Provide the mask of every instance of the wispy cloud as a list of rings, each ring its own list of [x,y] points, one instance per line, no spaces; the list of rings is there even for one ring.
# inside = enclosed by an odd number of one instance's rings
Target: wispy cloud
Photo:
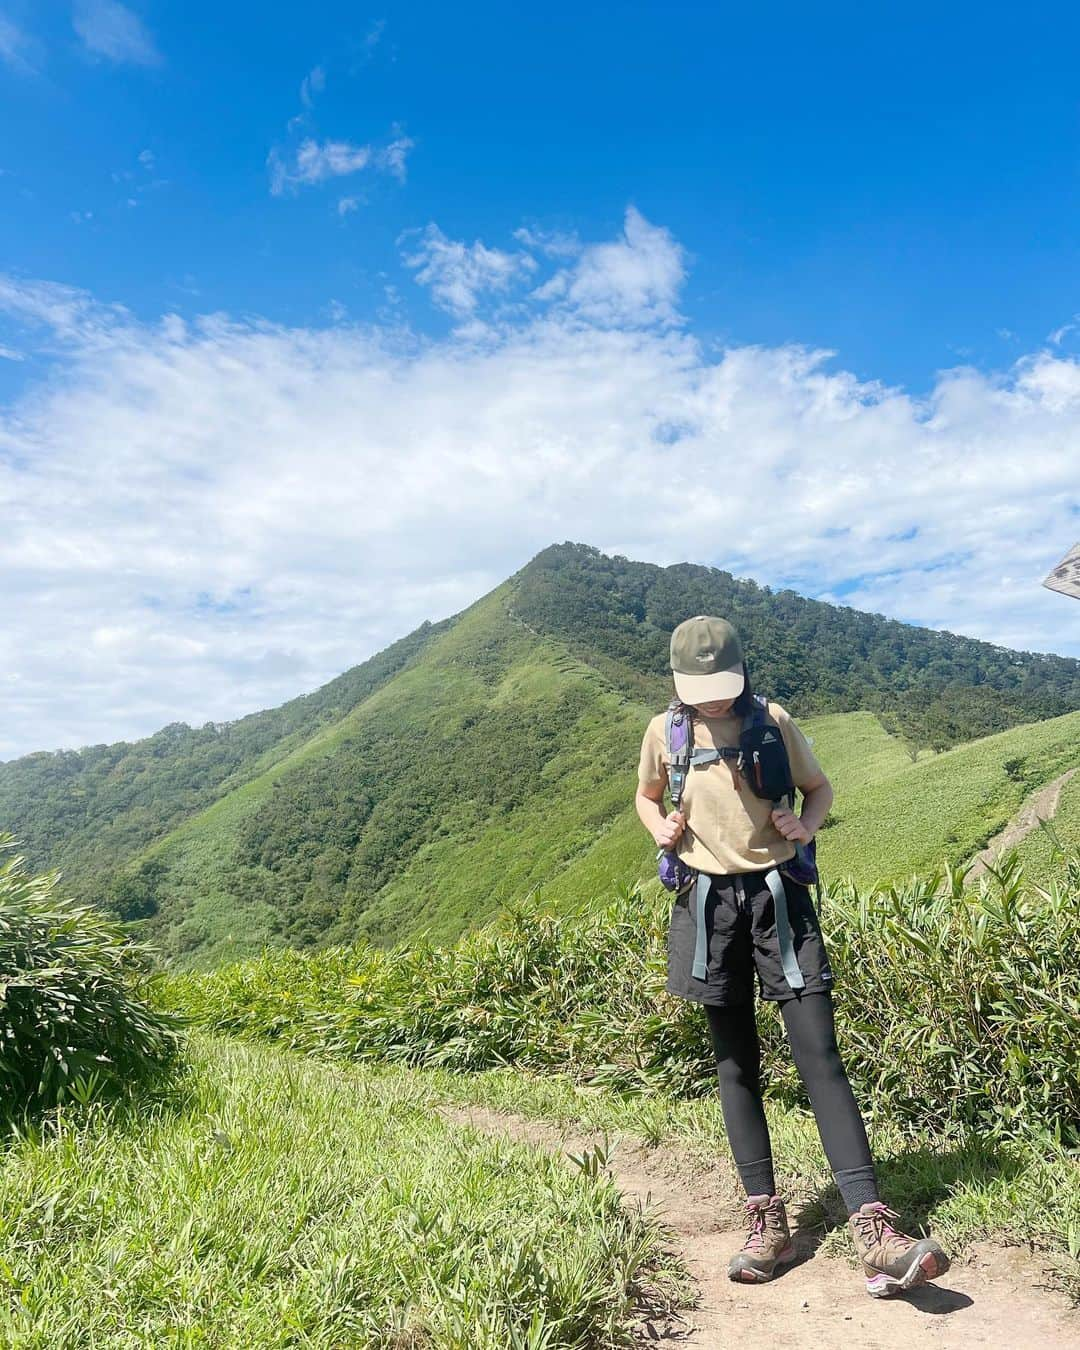
[[[372,23],[363,41],[363,47],[367,53],[372,54],[381,40],[386,27],[386,18],[380,18]]]
[[[407,180],[406,162],[408,155],[415,146],[415,141],[400,133],[376,154],[378,165],[402,183]]]
[[[304,77],[300,87],[300,98],[302,106],[306,109],[311,109],[314,104],[315,97],[325,89],[326,83],[326,77],[324,69],[320,66],[316,66]]]
[[[300,85],[301,111],[287,122],[287,144],[271,148],[267,159],[271,195],[280,196],[339,177],[346,177],[366,169],[387,174],[403,183],[406,178],[406,162],[415,142],[396,126],[392,128],[391,138],[386,144],[356,143],[341,139],[320,139],[315,133],[315,104],[317,96],[325,89],[327,80],[325,69],[320,64],[307,73]],[[346,214],[358,206],[359,198],[349,197],[339,203],[339,214]]]
[[[35,64],[30,58],[35,55],[36,44],[28,34],[7,17],[0,15],[0,61],[18,73],[27,75],[35,73]]]
[[[795,346],[710,348],[665,317],[677,302],[671,264],[600,305],[593,285],[575,310],[563,293],[506,310],[483,344],[455,332],[442,341],[417,341],[395,312],[382,327],[341,322],[303,329],[212,313],[190,323],[170,314],[153,324],[68,287],[0,280],[0,342],[51,357],[48,374],[0,414],[0,572],[5,578],[5,623],[0,634],[0,756],[143,734],[174,720],[224,720],[314,687],[417,625],[460,609],[554,540],[579,539],[616,553],[668,563],[687,559],[916,622],[1022,648],[1079,652],[1067,602],[1039,582],[1075,538],[1080,499],[1080,361],[1043,349],[986,376],[967,367],[943,373],[925,400],[830,367],[825,354]],[[507,264],[489,265],[467,245],[457,294],[450,265],[443,280],[460,309]],[[695,531],[692,521],[738,522],[737,527]]]
[[[576,234],[559,231],[549,231],[528,227],[521,227],[513,232],[513,237],[529,250],[549,257],[565,259],[575,257],[581,253],[582,245]]]
[[[73,22],[75,30],[89,52],[117,63],[127,63],[152,67],[161,63],[162,58],[149,32],[141,20],[132,10],[114,0],[75,0]]]
[[[1054,346],[1060,346],[1064,338],[1071,332],[1075,330],[1080,319],[1080,315],[1074,315],[1070,321],[1062,325],[1056,329],[1047,336],[1047,341]]]
[[[536,266],[535,259],[524,253],[511,253],[488,247],[478,240],[470,244],[450,239],[432,222],[403,256],[406,265],[415,271],[417,283],[430,288],[432,297],[439,306],[462,319],[475,313],[479,298],[486,292],[505,292],[515,280],[532,272]]]

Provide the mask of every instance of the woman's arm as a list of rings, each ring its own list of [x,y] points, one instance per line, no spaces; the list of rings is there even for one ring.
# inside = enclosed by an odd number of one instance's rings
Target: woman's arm
[[[665,816],[663,809],[663,798],[667,783],[663,780],[658,782],[640,785],[635,796],[635,806],[640,819],[660,848],[670,849],[675,846],[685,827],[685,816],[680,812],[673,811]]]

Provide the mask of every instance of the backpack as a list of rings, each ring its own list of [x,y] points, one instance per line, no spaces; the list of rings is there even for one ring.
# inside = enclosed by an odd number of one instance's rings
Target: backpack
[[[687,775],[691,769],[710,765],[721,760],[731,761],[752,792],[777,807],[787,805],[794,810],[795,793],[786,746],[778,728],[768,720],[767,699],[761,695],[753,695],[751,712],[743,719],[738,748],[728,747],[693,749],[692,711],[678,699],[673,699],[667,710],[665,728],[669,788],[673,809],[679,811]],[[816,862],[816,840],[807,844],[796,844],[796,855],[778,869],[801,885],[816,886],[819,880]],[[693,871],[674,854],[663,851],[658,856],[660,879],[667,889],[681,891],[693,878]]]

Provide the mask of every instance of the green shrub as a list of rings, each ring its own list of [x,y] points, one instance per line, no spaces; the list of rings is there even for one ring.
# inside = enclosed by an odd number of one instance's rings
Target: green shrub
[[[340,948],[311,957],[268,949],[261,958],[203,975],[174,976],[167,984],[168,998],[210,1028],[277,1040],[297,1050],[469,1070],[509,1064],[627,1091],[694,1096],[714,1091],[714,1069],[700,1010],[665,993],[668,896],[626,888],[606,907],[574,921],[522,905],[450,947]],[[1080,1021],[1080,918],[1080,859],[1071,859],[1048,889],[1026,885],[1014,857],[969,892],[955,871],[865,892],[848,883],[833,888],[822,902],[822,919],[837,975],[837,1014],[841,1047],[856,1090],[871,1112],[939,1130],[979,1129],[1003,1136],[1048,1130],[1070,1143],[1080,1138],[1080,1070],[1075,1033]],[[766,1077],[772,1094],[787,1097],[801,1092],[774,1009],[761,1018]]]
[[[6,856],[16,847],[9,834],[0,834],[0,1027],[0,1119],[9,1119],[24,1111],[49,1108],[69,1099],[84,1100],[99,1094],[112,1095],[143,1085],[177,1067],[177,1020],[151,1007],[146,999],[149,962],[146,949],[129,938],[123,924],[91,908],[79,906],[57,894],[59,874],[27,875],[21,856]]]

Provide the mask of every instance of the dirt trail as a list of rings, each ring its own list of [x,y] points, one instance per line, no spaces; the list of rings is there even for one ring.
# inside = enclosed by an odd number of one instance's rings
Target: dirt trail
[[[1039,819],[1050,820],[1056,815],[1062,790],[1071,778],[1080,770],[1079,765],[1069,770],[1026,799],[1020,810],[999,834],[992,838],[985,849],[979,853],[967,875],[969,880],[974,880],[986,872],[988,863],[992,865],[1001,852],[1018,844],[1037,827]]]
[[[675,1155],[620,1137],[614,1145],[607,1167],[625,1198],[656,1209],[699,1288],[699,1307],[674,1314],[642,1319],[638,1332],[641,1344],[711,1350],[734,1345],[783,1346],[785,1350],[818,1350],[833,1344],[848,1350],[922,1350],[923,1346],[941,1350],[1080,1350],[1080,1316],[1061,1294],[1039,1287],[1043,1275],[1037,1261],[1019,1250],[978,1243],[936,1283],[885,1301],[869,1298],[858,1270],[841,1259],[817,1255],[818,1233],[795,1232],[799,1261],[773,1282],[760,1286],[736,1285],[727,1278],[728,1259],[745,1238],[735,1210],[718,1199],[708,1177],[688,1178],[678,1167]],[[562,1151],[578,1153],[603,1139],[478,1106],[439,1106],[438,1111],[448,1121]]]

